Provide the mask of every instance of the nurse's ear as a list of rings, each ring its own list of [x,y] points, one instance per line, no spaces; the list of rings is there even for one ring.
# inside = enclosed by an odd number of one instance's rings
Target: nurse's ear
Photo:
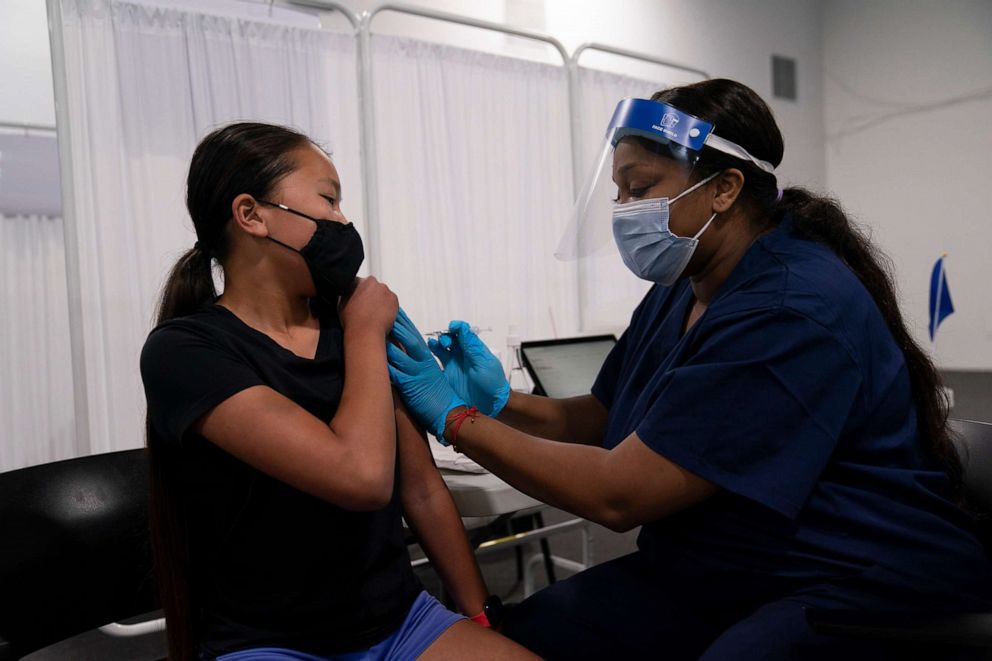
[[[723,214],[732,206],[737,199],[744,185],[744,176],[742,172],[735,168],[731,168],[724,171],[713,180],[712,185],[714,186],[715,192],[712,203],[712,212],[719,214]]]
[[[260,206],[253,196],[246,194],[239,194],[232,202],[232,217],[235,227],[253,236],[264,237],[268,235],[268,229],[264,219],[259,213]]]

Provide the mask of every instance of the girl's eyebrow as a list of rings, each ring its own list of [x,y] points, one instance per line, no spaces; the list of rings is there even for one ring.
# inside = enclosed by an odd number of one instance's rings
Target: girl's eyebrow
[[[341,185],[339,181],[333,178],[321,178],[319,182],[328,184],[332,187],[337,197],[341,197]]]

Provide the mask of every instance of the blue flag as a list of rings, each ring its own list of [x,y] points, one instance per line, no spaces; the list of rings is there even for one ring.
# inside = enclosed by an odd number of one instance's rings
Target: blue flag
[[[929,296],[929,333],[931,341],[933,342],[937,329],[944,319],[955,311],[949,292],[944,264],[946,253],[936,261],[932,271]]]

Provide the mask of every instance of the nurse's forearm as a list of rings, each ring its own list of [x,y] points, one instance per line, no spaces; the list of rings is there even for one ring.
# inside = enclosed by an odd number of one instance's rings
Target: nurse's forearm
[[[557,399],[511,391],[507,404],[498,416],[499,421],[515,429],[537,437],[558,441],[591,445],[601,445],[608,413],[601,403],[592,395],[586,395],[564,399]]]
[[[622,476],[612,475],[608,467],[609,451],[599,447],[549,440],[532,436],[487,417],[481,416],[462,422],[457,435],[457,449],[487,468],[517,489],[541,501],[615,530],[626,528],[624,508],[630,485],[623,485]],[[450,438],[452,424],[445,435]]]

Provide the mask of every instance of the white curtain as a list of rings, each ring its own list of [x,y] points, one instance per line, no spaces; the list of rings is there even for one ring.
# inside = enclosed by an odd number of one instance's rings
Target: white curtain
[[[90,446],[80,452],[99,452],[136,447],[143,443],[144,400],[138,367],[139,350],[152,325],[154,306],[170,266],[195,239],[184,205],[185,176],[194,146],[210,129],[235,120],[260,120],[295,126],[332,151],[343,181],[347,211],[361,228],[355,38],[283,23],[116,0],[62,0],[75,201],[73,207],[77,232]]]
[[[372,39],[378,170],[381,273],[423,332],[445,328],[451,318],[462,318],[490,331],[481,335],[494,351],[503,353],[509,325],[516,325],[523,339],[573,334],[577,328],[575,265],[558,262],[553,255],[573,201],[567,80],[564,68],[407,39],[377,36]]]
[[[144,403],[137,363],[141,345],[151,327],[155,303],[168,269],[195,238],[183,204],[185,174],[193,148],[208,131],[231,120],[263,120],[296,126],[331,150],[344,182],[346,212],[364,233],[361,203],[355,38],[276,18],[239,18],[235,2],[225,12],[207,11],[225,0],[178,6],[166,0],[62,0],[71,141],[76,241],[82,311],[81,328],[90,444],[81,454],[140,446]],[[444,328],[450,318],[463,318],[491,331],[482,336],[499,353],[511,325],[525,338],[564,336],[583,330],[621,330],[647,286],[628,273],[614,254],[604,262],[562,263],[552,257],[572,205],[572,161],[565,68],[405,39],[373,37],[375,123],[377,137],[380,273],[424,331]],[[624,96],[648,95],[660,85],[596,71],[582,71],[582,163],[588,163],[616,102]]]
[[[0,215],[0,363],[0,472],[75,456],[73,396],[62,222],[61,218],[35,215],[4,216]]]
[[[601,254],[581,259],[578,264],[583,273],[578,284],[582,301],[581,322],[583,330],[620,333],[627,325],[634,309],[650,287],[650,283],[635,277],[623,263],[616,249],[612,247]],[[578,117],[581,128],[582,142],[580,153],[581,172],[592,167],[607,127],[617,104],[621,99],[631,97],[648,98],[665,85],[593,69],[581,69],[579,78],[581,105]],[[611,223],[611,203],[608,199],[594,200],[593,214],[604,223]]]

